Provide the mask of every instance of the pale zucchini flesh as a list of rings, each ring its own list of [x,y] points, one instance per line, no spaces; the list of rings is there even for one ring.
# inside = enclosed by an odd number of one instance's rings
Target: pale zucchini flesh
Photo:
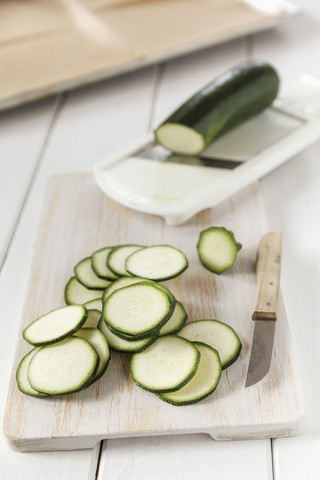
[[[158,337],[155,334],[155,336],[133,341],[128,341],[120,337],[112,332],[102,317],[99,322],[98,327],[105,337],[111,349],[116,351],[133,353],[134,352],[140,352],[144,350],[150,346]]]
[[[197,245],[198,256],[203,266],[210,271],[215,273],[220,274],[229,269],[233,266],[239,251],[242,247],[240,243],[236,241],[233,233],[224,227],[210,227],[200,233],[199,239]]]
[[[135,336],[139,335],[152,336],[152,332],[159,330],[170,317],[174,308],[167,294],[163,291],[149,282],[140,282],[114,291],[105,301],[103,307],[103,317],[112,330],[129,335]]]
[[[213,393],[218,385],[221,375],[222,369],[219,355],[217,351],[211,347],[203,343],[197,342],[193,342],[200,353],[200,361],[198,369],[194,376],[186,385],[176,392],[159,394],[159,398],[173,405],[180,406],[193,404],[199,402]]]
[[[75,336],[80,337],[88,341],[93,347],[96,351],[99,357],[99,362],[97,370],[91,381],[89,385],[90,385],[99,379],[105,372],[108,366],[110,358],[110,352],[108,343],[106,338],[103,334],[98,328],[90,327],[85,327],[76,332]]]
[[[75,275],[79,282],[83,284],[86,288],[95,290],[99,289],[103,290],[111,284],[111,280],[104,279],[97,276],[92,267],[91,260],[91,256],[83,259],[75,265],[74,270]]]
[[[165,323],[161,329],[160,328],[159,335],[161,336],[169,334],[175,334],[179,332],[183,327],[186,324],[188,316],[186,311],[181,302],[177,301],[176,302],[175,307],[172,315],[169,320]]]
[[[163,393],[172,392],[180,389],[189,382],[196,373],[199,365],[200,358],[200,354],[197,348],[190,342],[175,335],[166,335],[168,336],[159,337],[152,345],[142,352],[133,354],[130,360],[130,373],[135,383],[144,389],[156,393]]]
[[[188,261],[184,253],[180,250],[174,247],[167,245],[154,245],[156,246],[146,247],[133,253],[126,259],[125,265],[126,271],[133,275],[156,281],[160,281],[173,278],[181,274],[188,266]]]
[[[88,341],[78,337],[72,336],[60,342],[40,348],[35,354],[30,362],[28,369],[28,380],[32,388],[40,392],[50,395],[59,395],[73,393],[80,391],[90,383],[98,368],[99,362],[99,357],[96,351]]]
[[[189,155],[196,155],[201,153],[207,145],[204,136],[195,130],[185,125],[169,122],[171,123],[166,123],[159,127],[155,133],[155,137],[157,142],[169,150],[178,154]]]
[[[165,286],[161,284],[156,281],[154,281],[150,280],[151,283],[162,290],[164,292],[167,294],[172,305],[175,306],[177,302],[172,292]]]
[[[127,244],[125,245],[121,245],[112,249],[107,258],[107,265],[110,270],[115,274],[119,276],[131,276],[131,274],[126,270],[125,265],[126,260],[128,256],[140,249],[144,247],[136,244]]]
[[[111,285],[107,287],[103,293],[102,298],[102,302],[104,302],[107,298],[109,296],[115,291],[121,288],[138,283],[139,283],[146,280],[144,278],[129,276],[131,277],[121,277],[114,281]]]
[[[42,316],[35,320],[23,330],[23,338],[32,345],[39,346],[48,345],[62,340],[68,337],[80,329],[87,319],[87,309],[81,305],[69,305],[54,310]]]
[[[83,304],[90,301],[102,296],[104,290],[99,290],[89,289],[79,282],[75,276],[74,276],[69,279],[66,285],[64,294],[66,303],[70,305],[71,304]]]
[[[21,392],[34,397],[47,397],[48,395],[37,391],[32,388],[28,380],[28,376],[27,375],[30,362],[34,355],[41,347],[36,347],[23,357],[19,364],[16,374],[16,380],[18,387]]]
[[[103,298],[99,297],[97,298],[96,298],[87,302],[83,303],[83,306],[87,308],[88,312],[90,310],[99,310],[101,313],[102,309],[102,299]]]
[[[240,339],[232,327],[220,321],[211,319],[205,319],[201,320],[197,320],[186,324],[178,334],[180,336],[187,339],[192,342],[202,342],[214,348],[218,351],[220,357],[222,368],[224,369],[234,363],[240,354],[242,346]]]
[[[108,280],[114,280],[118,278],[118,276],[108,268],[107,263],[107,259],[109,254],[114,247],[105,247],[94,252],[91,257],[91,262],[92,268],[98,277],[104,278]]]
[[[88,328],[90,327],[97,328],[101,315],[101,311],[94,309],[90,310],[88,310],[88,314],[87,318],[85,322],[82,326],[82,328]]]
[[[134,342],[142,340],[147,340],[155,336],[159,336],[159,329],[154,329],[145,333],[144,332],[133,335],[127,334],[122,332],[115,329],[109,324],[107,324],[109,330],[115,335],[121,339],[122,339],[128,342]]]

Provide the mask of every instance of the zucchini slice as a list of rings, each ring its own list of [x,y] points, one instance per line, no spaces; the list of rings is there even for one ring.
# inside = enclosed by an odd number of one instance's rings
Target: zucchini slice
[[[198,369],[194,377],[186,385],[176,392],[159,394],[158,397],[170,404],[178,406],[194,404],[202,400],[214,392],[220,380],[222,369],[219,354],[215,349],[203,343],[197,342],[193,342],[196,347],[200,352],[200,361]]]
[[[19,365],[16,373],[16,377],[17,385],[20,391],[30,396],[37,397],[47,397],[48,395],[37,391],[32,388],[28,380],[27,373],[30,362],[34,355],[41,347],[36,347],[23,357]]]
[[[101,313],[102,309],[102,299],[103,298],[99,297],[84,303],[83,302],[83,306],[87,308],[88,312],[90,310],[99,310]]]
[[[110,359],[110,352],[108,344],[106,338],[101,331],[97,328],[86,327],[82,328],[75,333],[75,336],[80,337],[88,341],[93,347],[96,351],[99,357],[99,362],[97,370],[90,383],[88,386],[98,380],[105,372],[108,366]]]
[[[184,253],[180,250],[174,247],[167,245],[157,245],[143,248],[131,254],[126,260],[125,267],[128,273],[132,275],[156,281],[167,280],[175,277],[181,274],[188,266],[188,261]]]
[[[224,227],[210,227],[200,233],[199,239],[197,244],[197,248],[199,259],[203,266],[210,271],[217,274],[220,274],[229,269],[233,266],[239,251],[242,247],[242,245],[236,241],[233,233]]]
[[[121,288],[128,286],[145,281],[145,279],[143,278],[129,276],[131,277],[121,277],[113,282],[111,285],[107,287],[103,293],[102,298],[102,302],[104,303],[108,296],[109,296],[115,291]]]
[[[121,277],[122,276],[132,276],[127,271],[125,267],[125,262],[127,257],[134,252],[143,248],[143,246],[134,244],[128,244],[126,245],[121,245],[113,248],[109,254],[107,258],[107,265],[109,269],[117,275]]]
[[[69,305],[54,310],[42,316],[35,320],[23,330],[23,337],[30,345],[39,346],[49,345],[60,341],[70,336],[80,329],[87,319],[87,309],[81,305]]]
[[[161,328],[159,332],[159,336],[161,336],[169,334],[175,334],[179,332],[183,327],[186,324],[188,316],[186,311],[183,306],[179,301],[176,301],[176,304],[172,315],[168,321]]]
[[[85,322],[82,326],[82,328],[87,328],[92,327],[97,328],[101,315],[101,311],[100,311],[96,309],[90,309],[92,310],[88,310],[88,314],[87,318]]]
[[[221,361],[222,369],[226,368],[236,361],[241,351],[242,345],[240,340],[233,328],[226,324],[217,320],[209,319],[202,320],[193,321],[184,326],[178,335],[193,342],[202,342],[214,348],[218,351]]]
[[[130,373],[135,383],[144,389],[156,393],[164,393],[176,391],[180,389],[190,381],[196,373],[199,365],[200,357],[200,352],[192,343],[175,335],[168,335],[159,338],[150,346],[142,352],[133,354],[130,359]]]
[[[173,306],[177,305],[175,304],[177,303],[175,298],[171,291],[165,286],[155,281],[150,280],[150,284],[151,283],[155,286],[159,288],[168,295],[169,299]],[[149,280],[144,280],[147,281]]]
[[[42,393],[50,395],[66,394],[78,392],[84,388],[90,383],[98,368],[99,361],[99,357],[96,351],[88,341],[82,338],[72,336],[60,342],[40,348],[34,355],[30,362],[28,369],[28,380],[32,388]]]
[[[102,317],[101,317],[99,322],[98,327],[105,337],[111,349],[116,351],[123,352],[128,352],[137,353],[142,351],[149,347],[158,337],[157,335],[139,340],[132,341],[128,341],[124,339],[119,337],[119,336],[112,332]]]
[[[103,305],[103,317],[113,331],[133,336],[145,337],[152,336],[152,333],[161,328],[171,316],[173,312],[174,306],[171,302],[169,296],[162,290],[149,282],[140,282],[114,291],[105,301]]]
[[[111,284],[111,280],[108,280],[98,277],[92,268],[91,261],[91,256],[83,259],[75,265],[74,270],[75,275],[79,282],[83,284],[86,288],[91,289],[99,289],[103,290]]]
[[[148,339],[154,336],[158,337],[159,335],[159,329],[155,329],[150,332],[146,333],[142,333],[133,335],[131,335],[118,331],[114,329],[108,324],[106,323],[108,327],[109,330],[115,335],[124,340],[128,342],[133,342]]]
[[[114,280],[118,278],[118,276],[108,268],[107,263],[107,259],[109,254],[114,247],[105,247],[94,252],[91,257],[91,264],[93,269],[97,276],[109,280]]]
[[[198,155],[215,139],[246,120],[261,112],[271,104],[278,94],[280,82],[277,72],[270,64],[257,60],[247,60],[233,67],[218,77],[191,97],[164,121],[155,131],[155,141],[171,151],[179,154],[192,155]]]
[[[103,291],[101,290],[97,290],[89,289],[79,282],[76,277],[72,276],[69,280],[66,285],[64,294],[66,303],[70,305],[71,304],[83,304],[89,301],[97,298],[102,297]]]

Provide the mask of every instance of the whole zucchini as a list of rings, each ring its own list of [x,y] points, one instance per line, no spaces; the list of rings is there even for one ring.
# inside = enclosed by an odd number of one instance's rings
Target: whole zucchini
[[[214,139],[267,108],[277,96],[280,82],[277,72],[271,65],[258,60],[248,60],[240,63],[219,76],[209,84],[195,94],[166,119],[155,131],[155,141],[174,153],[189,155],[196,155],[202,152]]]

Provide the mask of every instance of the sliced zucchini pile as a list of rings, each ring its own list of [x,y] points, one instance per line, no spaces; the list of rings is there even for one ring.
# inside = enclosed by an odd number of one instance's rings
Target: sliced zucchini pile
[[[129,368],[132,379],[140,387],[155,394],[162,400],[173,405],[186,405],[198,402],[213,392],[218,384],[222,370],[235,361],[241,351],[241,342],[232,328],[216,320],[203,320],[187,323],[188,316],[184,307],[167,287],[157,281],[178,277],[188,266],[188,260],[182,251],[169,245],[142,246],[135,243],[97,249],[92,255],[81,260],[74,266],[74,273],[65,286],[64,294],[67,305],[53,310],[30,323],[23,331],[23,338],[34,347],[21,361],[16,374],[17,384],[22,393],[35,397],[44,398],[78,392],[88,387],[101,378],[107,369],[110,358],[110,349],[131,354]]]
[[[40,397],[53,396],[78,392],[90,385],[100,378],[106,370],[110,359],[109,347],[105,337],[97,327],[101,312],[93,310],[89,311],[82,305],[69,305],[54,310],[38,318],[23,330],[23,338],[30,344],[36,347],[21,360],[16,375],[17,383],[20,390],[28,395]]]

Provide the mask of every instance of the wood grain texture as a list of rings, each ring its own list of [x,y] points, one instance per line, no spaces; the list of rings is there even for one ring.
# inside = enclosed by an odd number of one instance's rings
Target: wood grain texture
[[[15,373],[19,361],[29,349],[27,344],[19,338],[5,413],[4,432],[12,447],[22,451],[71,449],[92,447],[103,438],[197,432],[205,432],[219,440],[291,435],[299,431],[304,413],[304,405],[294,360],[289,329],[283,304],[280,300],[274,356],[270,371],[266,379],[250,389],[244,387],[252,330],[251,314],[256,300],[255,267],[256,248],[260,237],[266,230],[263,210],[256,184],[213,211],[204,211],[179,228],[167,227],[161,219],[134,212],[111,201],[99,191],[90,175],[72,175],[52,178],[49,182],[42,220],[38,237],[21,328],[43,313],[64,304],[63,295],[64,285],[72,274],[74,264],[102,246],[123,243],[159,244],[168,243],[182,249],[189,258],[189,269],[180,277],[166,283],[188,311],[189,319],[216,318],[233,326],[243,342],[243,348],[239,361],[224,372],[216,393],[202,402],[191,407],[174,407],[164,403],[151,394],[134,385],[129,376],[127,355],[114,354],[106,375],[91,387],[77,394],[47,400],[30,398],[20,393],[16,386]],[[198,261],[195,247],[200,230],[214,224],[226,226],[234,231],[244,247],[234,268],[225,275],[217,277],[206,271]]]

